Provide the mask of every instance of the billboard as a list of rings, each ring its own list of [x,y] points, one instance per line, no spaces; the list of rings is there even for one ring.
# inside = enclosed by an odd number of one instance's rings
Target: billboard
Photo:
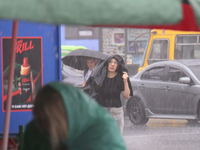
[[[19,37],[20,38],[17,38],[15,67],[13,84],[12,93],[12,100],[11,111],[31,111],[33,106],[33,100],[37,91],[43,84],[43,78],[42,73],[43,75],[42,58],[42,37]],[[9,67],[10,69],[9,63],[10,57],[11,41],[11,37],[2,37],[1,39],[2,65],[2,74],[3,72],[2,79],[2,111],[5,112],[6,106],[7,95],[8,83]]]

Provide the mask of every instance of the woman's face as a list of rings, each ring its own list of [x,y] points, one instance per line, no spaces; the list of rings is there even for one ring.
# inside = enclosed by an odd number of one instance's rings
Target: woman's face
[[[118,66],[118,63],[116,59],[112,58],[108,63],[108,71],[111,72],[115,72]]]

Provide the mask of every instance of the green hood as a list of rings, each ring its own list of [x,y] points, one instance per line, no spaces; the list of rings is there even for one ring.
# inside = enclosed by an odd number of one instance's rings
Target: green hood
[[[69,129],[68,136],[63,144],[67,146],[71,150],[125,150],[126,148],[123,140],[116,123],[109,113],[108,113],[101,107],[91,98],[86,94],[78,89],[65,84],[59,83],[50,83],[48,85],[58,92],[59,92],[63,99],[64,104],[66,109],[66,113],[68,118]],[[31,142],[35,142],[32,137]],[[28,129],[28,125],[26,130],[31,130],[30,128]],[[25,134],[26,138],[29,136]]]

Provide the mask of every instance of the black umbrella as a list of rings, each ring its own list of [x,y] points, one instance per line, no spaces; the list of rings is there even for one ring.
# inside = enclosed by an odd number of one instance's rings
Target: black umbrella
[[[62,62],[66,65],[74,68],[79,70],[83,70],[87,68],[86,61],[86,60],[88,57],[97,59],[98,63],[100,60],[104,60],[108,55],[102,53],[98,51],[96,51],[85,49],[79,49],[75,50],[71,52],[62,58]]]

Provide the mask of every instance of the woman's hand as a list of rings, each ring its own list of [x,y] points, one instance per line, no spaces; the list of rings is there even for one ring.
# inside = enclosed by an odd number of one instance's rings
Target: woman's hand
[[[82,84],[82,87],[84,87],[86,83],[85,80]]]
[[[122,94],[125,99],[129,99],[130,93],[130,91],[129,86],[127,80],[128,82],[128,76],[127,72],[123,72],[122,79],[123,77],[124,87],[124,91],[122,91]]]
[[[127,82],[128,76],[127,72],[123,72],[123,73],[122,77],[124,82]]]

